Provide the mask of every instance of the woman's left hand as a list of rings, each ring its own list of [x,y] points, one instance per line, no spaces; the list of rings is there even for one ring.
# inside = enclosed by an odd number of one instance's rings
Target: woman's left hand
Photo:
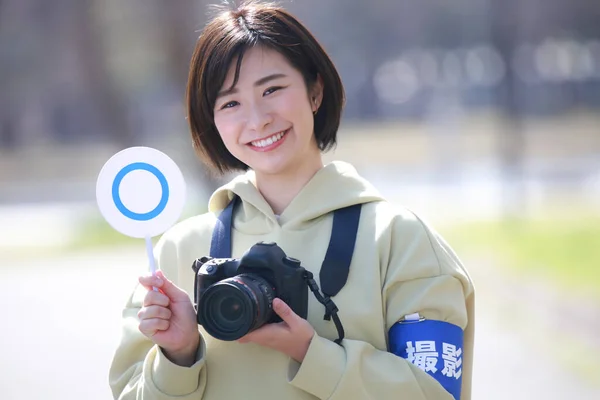
[[[308,321],[297,315],[285,302],[278,298],[273,300],[273,309],[281,318],[283,322],[266,324],[258,329],[251,332],[238,340],[241,343],[255,343],[281,352],[301,363],[304,359],[315,331]]]

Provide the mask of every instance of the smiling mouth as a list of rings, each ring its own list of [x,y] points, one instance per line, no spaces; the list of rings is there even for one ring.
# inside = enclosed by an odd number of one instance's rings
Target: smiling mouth
[[[267,138],[255,141],[250,142],[249,145],[259,148],[264,148],[270,146],[275,143],[276,143],[282,139],[287,133],[289,129],[282,131],[270,136]]]

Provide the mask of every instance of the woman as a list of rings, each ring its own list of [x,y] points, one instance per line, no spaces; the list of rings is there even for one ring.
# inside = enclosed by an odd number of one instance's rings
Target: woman
[[[221,12],[205,28],[198,41],[191,62],[187,98],[189,123],[194,144],[202,159],[217,172],[247,171],[216,191],[210,198],[208,213],[182,221],[164,234],[155,249],[159,273],[142,277],[124,312],[124,333],[110,369],[110,384],[116,399],[448,399],[469,399],[473,340],[473,286],[465,269],[445,242],[409,210],[395,209],[350,165],[339,161],[324,165],[320,154],[335,144],[344,98],[343,87],[333,64],[312,35],[295,18],[276,6],[251,2],[234,10]],[[342,284],[330,294],[339,312],[329,309],[328,318],[323,318],[325,308],[314,295],[309,296],[307,318],[302,318],[279,298],[271,306],[282,322],[266,324],[236,340],[218,340],[197,323],[194,305],[194,260],[212,253],[211,243],[222,213],[234,199],[239,203],[232,211],[231,256],[239,257],[259,241],[274,242],[289,256],[298,259],[322,287],[336,281]],[[349,272],[319,275],[332,238],[340,229],[331,227],[337,211],[353,206],[360,207],[356,230],[341,233],[353,237]]]

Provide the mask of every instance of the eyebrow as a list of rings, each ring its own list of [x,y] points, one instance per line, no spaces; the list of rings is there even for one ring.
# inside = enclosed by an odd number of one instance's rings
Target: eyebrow
[[[255,87],[263,85],[268,82],[277,79],[286,77],[286,75],[282,73],[273,73],[275,74],[268,75],[256,81],[254,84]],[[235,93],[238,91],[235,87],[222,91],[217,94],[217,99],[221,97]]]

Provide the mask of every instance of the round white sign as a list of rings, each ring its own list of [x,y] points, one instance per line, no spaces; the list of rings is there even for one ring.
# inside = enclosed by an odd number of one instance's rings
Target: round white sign
[[[147,147],[132,147],[121,151],[110,158],[102,168],[97,180],[96,191],[97,202],[101,213],[108,223],[116,230],[130,237],[141,238],[153,237],[162,234],[178,221],[185,204],[186,186],[182,173],[174,161],[165,154],[155,149]]]

